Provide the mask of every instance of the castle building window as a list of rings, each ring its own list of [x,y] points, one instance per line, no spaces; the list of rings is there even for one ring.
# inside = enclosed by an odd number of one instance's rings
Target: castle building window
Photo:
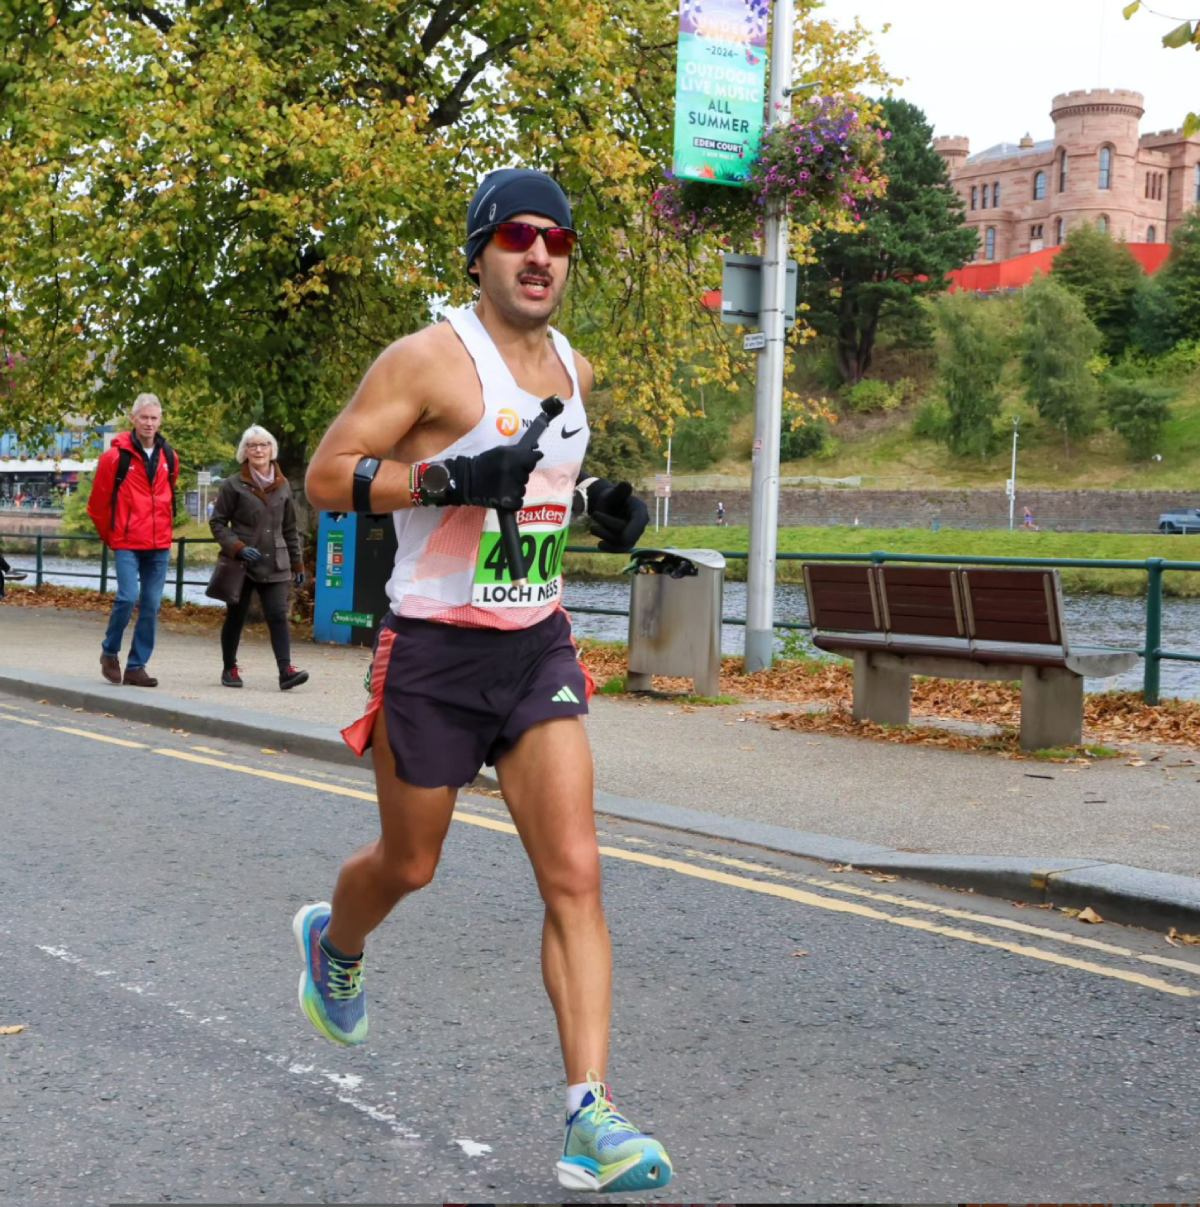
[[[1043,200],[1046,196],[1046,173],[1043,171],[1039,171],[1034,175],[1032,196],[1033,200]]]
[[[995,227],[988,227],[985,231],[985,259],[990,260],[995,259],[996,231]]]
[[[1153,224],[1147,227],[1146,236],[1146,242],[1152,244],[1156,242],[1156,228]]]
[[[1000,204],[1000,181],[993,182],[992,191],[992,202],[993,208],[999,208]]]
[[[1194,200],[1200,203],[1200,162],[1195,166],[1194,173]]]
[[[1112,149],[1106,146],[1100,149],[1099,156],[1098,188],[1102,190],[1107,190],[1111,188],[1112,166]]]
[[[1031,226],[1030,231],[1030,237],[1031,241],[1036,240],[1041,240],[1043,237],[1043,224],[1038,223]]]
[[[970,193],[970,210],[977,210],[978,186],[971,186]]]
[[[1060,217],[1055,220],[1054,229],[1054,244],[1057,246],[1062,244],[1064,239],[1065,227],[1064,220]]]
[[[1098,218],[1096,224],[1097,229],[1102,232],[1107,233],[1109,229],[1109,220],[1107,215],[1101,214]]]
[[[1068,159],[1066,151],[1064,150],[1060,152],[1059,162],[1058,191],[1061,193],[1066,191],[1068,176]]]
[[[988,209],[989,187],[985,184],[981,186],[980,193],[981,209]]]

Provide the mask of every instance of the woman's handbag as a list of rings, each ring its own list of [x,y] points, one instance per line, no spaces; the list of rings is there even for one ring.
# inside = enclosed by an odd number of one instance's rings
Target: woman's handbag
[[[205,591],[206,596],[232,604],[239,602],[246,578],[246,565],[241,559],[229,557],[223,553],[218,556],[217,562]]]

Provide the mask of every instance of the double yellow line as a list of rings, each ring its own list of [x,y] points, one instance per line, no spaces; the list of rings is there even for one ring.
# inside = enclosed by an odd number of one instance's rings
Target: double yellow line
[[[915,914],[924,914],[1013,933],[1200,977],[1200,964],[1140,952],[1127,947],[986,914],[923,902],[817,877],[802,878],[823,890],[820,894],[779,880],[795,876],[764,865],[697,851],[685,852],[695,862],[604,844],[599,850],[606,857],[834,913],[839,913],[980,946],[1181,997],[1200,997],[1200,991],[1131,969],[1102,964],[1013,940],[1005,940]],[[246,775],[320,792],[375,803],[375,792],[232,762],[211,754],[151,745],[73,726],[57,725],[0,711],[0,720],[53,730],[73,736],[133,749],[230,773]],[[457,807],[453,817],[460,823],[514,836],[518,833],[510,821]],[[880,907],[884,904],[907,912],[890,912]]]

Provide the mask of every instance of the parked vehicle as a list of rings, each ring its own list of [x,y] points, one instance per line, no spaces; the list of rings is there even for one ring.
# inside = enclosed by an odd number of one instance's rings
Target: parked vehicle
[[[1158,532],[1165,534],[1200,534],[1200,507],[1176,512],[1161,513],[1159,517]]]

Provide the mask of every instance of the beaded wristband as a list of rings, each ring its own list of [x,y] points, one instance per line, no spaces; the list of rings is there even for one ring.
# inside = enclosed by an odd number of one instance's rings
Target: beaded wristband
[[[425,462],[411,463],[409,475],[409,488],[412,507],[422,507],[427,505],[421,486],[421,482],[429,463]]]

